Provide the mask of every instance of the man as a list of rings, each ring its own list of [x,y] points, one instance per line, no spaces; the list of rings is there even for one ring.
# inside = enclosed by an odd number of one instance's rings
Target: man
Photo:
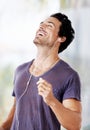
[[[3,130],[60,130],[61,125],[68,130],[80,130],[81,124],[81,112],[80,91],[80,82],[79,77],[76,71],[74,70],[65,62],[58,56],[58,52],[59,53],[66,49],[69,44],[70,44],[74,37],[74,31],[72,27],[71,23],[67,16],[64,16],[66,15],[59,13],[57,13],[52,15],[44,21],[40,23],[39,29],[37,30],[36,35],[33,41],[34,43],[37,47],[37,55],[35,59],[29,62],[19,66],[16,70],[14,81],[14,85],[13,96],[15,97],[14,102],[14,104],[7,119],[2,125]]]

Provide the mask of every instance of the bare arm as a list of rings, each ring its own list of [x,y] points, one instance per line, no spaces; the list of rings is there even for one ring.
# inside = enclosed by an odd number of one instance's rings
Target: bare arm
[[[6,130],[10,130],[10,129],[14,115],[16,103],[16,100],[14,98],[14,103],[8,116],[5,122],[4,121],[1,127],[3,128],[0,128],[0,130],[3,130],[1,129]]]
[[[49,104],[49,106],[52,110],[56,116],[61,125],[68,130],[80,130],[81,124],[81,103],[78,101],[74,99],[67,99],[63,101],[63,104],[60,103],[54,96],[52,91],[52,87],[51,84],[47,83],[46,81],[42,79],[43,80],[40,80],[37,82],[38,86],[38,90],[39,96],[40,94],[43,98],[43,99],[48,106]]]
[[[74,99],[68,99],[63,101],[63,104],[62,104],[55,98],[53,98],[49,105],[55,114],[58,120],[61,124],[62,126],[68,130],[80,130],[81,126],[81,103],[78,101]]]

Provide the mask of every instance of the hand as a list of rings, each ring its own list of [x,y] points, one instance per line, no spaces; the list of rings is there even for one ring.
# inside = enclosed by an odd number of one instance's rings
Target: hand
[[[54,96],[53,95],[52,89],[52,85],[45,80],[41,78],[40,78],[38,82],[37,81],[38,89],[38,94],[42,96],[44,101],[46,101],[44,102],[48,104],[46,105],[49,105],[51,101],[52,101]]]

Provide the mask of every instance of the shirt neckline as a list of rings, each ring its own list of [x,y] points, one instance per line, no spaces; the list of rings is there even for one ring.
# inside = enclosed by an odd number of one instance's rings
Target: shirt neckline
[[[34,59],[31,61],[30,62],[27,69],[28,73],[29,74],[33,76],[34,78],[38,78],[43,76],[47,74],[58,66],[58,64],[60,64],[62,60],[61,59],[53,66],[48,70],[42,74],[38,76],[33,75],[29,70],[29,69],[32,64],[34,60]]]

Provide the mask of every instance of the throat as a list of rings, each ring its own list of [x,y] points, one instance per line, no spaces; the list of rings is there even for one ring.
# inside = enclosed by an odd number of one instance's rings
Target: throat
[[[30,70],[31,74],[35,76],[39,76],[43,74],[44,72],[45,74],[45,69],[44,71],[43,67],[38,66],[40,67],[36,66],[31,66]]]
[[[38,63],[33,62],[29,70],[30,73],[35,76],[39,76],[44,74],[44,73],[48,71],[55,66],[60,59],[58,58],[52,62],[46,63],[43,62],[43,63],[38,62]]]

